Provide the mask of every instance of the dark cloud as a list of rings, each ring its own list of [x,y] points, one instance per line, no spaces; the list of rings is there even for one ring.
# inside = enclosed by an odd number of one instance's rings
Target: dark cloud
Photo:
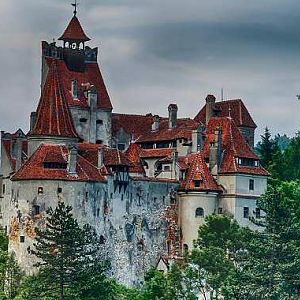
[[[300,35],[299,0],[263,0],[243,1],[229,0],[225,1],[217,0],[206,1],[202,0],[146,0],[142,1],[134,0],[82,0],[79,9],[79,17],[89,36],[93,38],[92,46],[100,46],[100,64],[116,111],[140,113],[152,112],[166,115],[168,102],[175,101],[179,104],[180,115],[194,116],[201,106],[207,93],[215,93],[218,97],[223,86],[226,98],[242,98],[253,115],[259,127],[258,133],[267,125],[275,132],[285,132],[292,134],[297,131],[300,125],[300,108],[295,96],[300,92],[299,74],[300,70]],[[1,49],[0,64],[0,87],[1,91],[0,114],[0,129],[5,130],[14,130],[18,127],[28,128],[28,119],[30,112],[36,107],[40,92],[39,85],[40,73],[40,41],[56,38],[62,33],[72,13],[69,1],[49,0],[0,0],[0,45]]]

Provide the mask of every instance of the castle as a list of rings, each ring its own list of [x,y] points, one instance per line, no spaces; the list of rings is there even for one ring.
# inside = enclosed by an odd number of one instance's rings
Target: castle
[[[30,131],[26,134],[20,129],[14,133],[1,132],[1,175],[0,179],[1,223],[8,235],[10,251],[14,251],[20,266],[30,274],[34,269],[35,258],[32,252],[36,226],[45,226],[45,211],[50,206],[55,207],[60,200],[72,206],[74,215],[81,224],[90,223],[98,232],[103,250],[111,261],[113,277],[128,285],[139,285],[145,272],[152,266],[166,269],[169,261],[182,258],[184,252],[191,249],[199,227],[204,221],[205,216],[215,213],[232,215],[241,225],[254,227],[249,217],[260,218],[261,214],[255,202],[266,189],[268,173],[260,164],[259,157],[253,152],[255,124],[243,102],[239,100],[217,101],[213,95],[208,95],[201,109],[194,119],[177,117],[178,107],[173,103],[168,106],[167,117],[149,114],[145,115],[115,114],[97,61],[98,49],[85,45],[90,39],[85,33],[75,13],[60,39],[61,44],[42,42],[41,96],[36,111],[30,114]]]

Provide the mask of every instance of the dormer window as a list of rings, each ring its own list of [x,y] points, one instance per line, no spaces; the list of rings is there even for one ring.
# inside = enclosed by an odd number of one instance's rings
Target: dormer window
[[[238,158],[238,163],[240,166],[253,167],[259,167],[259,161],[251,158]]]
[[[194,182],[195,188],[199,188],[201,185],[201,180],[194,180]]]
[[[43,167],[46,169],[66,169],[67,167],[67,163],[65,162],[43,162]]]
[[[71,91],[73,99],[78,99],[78,83],[76,79],[74,79],[73,81],[72,79],[71,87]]]

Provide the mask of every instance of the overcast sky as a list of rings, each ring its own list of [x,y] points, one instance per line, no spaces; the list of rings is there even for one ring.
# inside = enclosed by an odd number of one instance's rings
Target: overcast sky
[[[258,126],[257,139],[265,126],[270,127],[273,133],[286,133],[291,136],[300,129],[300,102],[295,98],[300,91],[300,0],[294,0],[122,0],[80,0],[78,17],[88,36],[92,39],[89,46],[98,46],[100,51],[99,58],[101,68],[114,108],[114,112],[133,113],[144,113],[151,112],[162,116],[167,114],[168,103],[178,103],[180,116],[194,117],[204,103],[207,93],[213,94],[219,99],[223,87],[225,99],[242,98]],[[13,131],[19,128],[28,129],[30,112],[36,109],[40,93],[39,89],[41,64],[40,55],[40,40],[51,41],[61,35],[72,16],[71,0],[0,0],[0,130]]]

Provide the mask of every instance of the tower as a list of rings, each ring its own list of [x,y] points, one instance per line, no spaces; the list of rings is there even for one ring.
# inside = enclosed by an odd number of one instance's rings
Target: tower
[[[60,89],[69,109],[75,129],[80,141],[109,145],[111,144],[111,118],[112,106],[97,60],[98,52],[98,48],[91,48],[85,44],[91,40],[83,29],[77,15],[77,7],[74,3],[75,9],[74,14],[63,33],[58,40],[63,42],[61,46],[57,45],[56,42],[49,43],[45,41],[42,42],[42,69],[41,80],[42,96],[44,91],[51,63],[55,60]],[[31,132],[36,124],[36,113],[33,112],[31,118]]]

